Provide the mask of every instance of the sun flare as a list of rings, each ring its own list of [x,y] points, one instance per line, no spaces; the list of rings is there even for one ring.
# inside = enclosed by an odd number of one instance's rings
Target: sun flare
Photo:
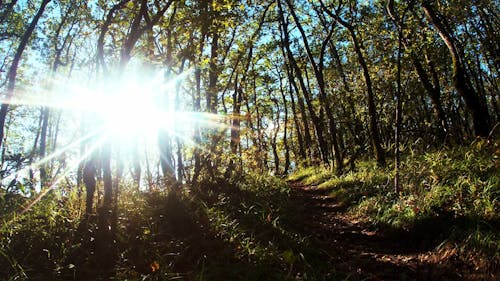
[[[77,147],[87,147],[85,155],[77,159],[65,169],[61,176],[55,179],[49,189],[53,188],[62,178],[106,143],[110,144],[116,153],[115,157],[124,161],[125,166],[130,165],[129,158],[138,156],[138,161],[158,161],[160,156],[159,147],[166,137],[172,140],[176,139],[185,144],[201,147],[194,137],[196,131],[200,132],[206,129],[227,129],[227,118],[222,115],[184,110],[188,101],[183,100],[184,95],[178,95],[179,86],[183,79],[189,75],[188,70],[167,80],[161,71],[154,75],[143,75],[138,70],[118,78],[108,77],[90,85],[81,80],[83,76],[73,79],[54,77],[47,80],[42,87],[18,90],[16,99],[1,99],[5,103],[34,107],[44,107],[65,112],[67,121],[76,126],[81,128],[80,133],[67,140],[66,144],[35,162],[18,171],[15,176],[25,176],[56,158],[63,158],[73,153]]]
[[[66,100],[63,106],[82,113],[89,119],[103,128],[104,132],[115,142],[142,139],[156,139],[158,132],[165,131],[173,133],[178,127],[175,120],[179,120],[179,116],[185,114],[178,111],[175,104],[175,84],[181,77],[166,81],[161,73],[150,77],[137,74],[116,79],[108,78],[97,85],[86,87],[79,85],[71,85],[71,94]]]

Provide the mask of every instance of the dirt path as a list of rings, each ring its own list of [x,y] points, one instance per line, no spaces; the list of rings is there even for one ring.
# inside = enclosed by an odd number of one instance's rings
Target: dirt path
[[[297,219],[301,221],[300,225],[304,233],[311,233],[310,240],[318,247],[326,252],[331,258],[330,262],[335,269],[350,280],[463,280],[463,276],[449,263],[441,264],[431,249],[423,249],[402,233],[398,234],[388,234],[375,228],[366,222],[361,221],[347,214],[346,208],[341,206],[332,198],[327,195],[328,191],[322,190],[312,186],[306,186],[300,183],[292,183],[293,196],[301,208]]]

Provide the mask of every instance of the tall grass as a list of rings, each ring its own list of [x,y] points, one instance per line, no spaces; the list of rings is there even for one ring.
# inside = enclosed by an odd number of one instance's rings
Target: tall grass
[[[339,202],[349,207],[350,213],[362,217],[376,225],[413,232],[415,239],[439,240],[438,245],[454,245],[464,259],[472,258],[469,262],[482,260],[485,267],[491,267],[500,260],[500,153],[499,142],[490,145],[483,140],[479,140],[468,146],[442,149],[421,154],[411,153],[404,158],[401,167],[401,178],[402,194],[394,194],[392,184],[393,171],[390,165],[385,169],[377,168],[372,161],[357,163],[357,170],[341,176],[335,176],[326,169],[310,168],[301,170],[290,176],[290,180],[299,180],[306,184],[313,184],[328,190],[331,197],[337,198]]]

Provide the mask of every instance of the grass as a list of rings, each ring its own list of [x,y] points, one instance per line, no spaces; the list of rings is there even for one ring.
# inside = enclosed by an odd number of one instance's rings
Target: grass
[[[330,196],[349,208],[350,213],[373,223],[382,228],[390,228],[396,231],[406,231],[418,243],[433,245],[438,250],[453,248],[463,262],[490,271],[500,262],[500,201],[500,151],[499,142],[488,145],[481,139],[469,146],[438,150],[419,155],[411,153],[403,161],[400,172],[401,176],[402,194],[394,194],[392,185],[393,171],[391,167],[385,169],[377,168],[372,161],[358,163],[356,171],[340,176],[335,176],[326,169],[310,168],[301,170],[290,176],[291,181],[299,180],[305,183],[317,185],[321,189],[327,189]]]
[[[141,192],[125,185],[121,188],[115,233],[108,252],[101,252],[98,224],[93,216],[87,221],[82,220],[85,194],[79,194],[77,189],[58,190],[45,197],[28,212],[19,216],[14,216],[31,198],[0,191],[0,275],[3,280],[286,280],[338,280],[346,277],[345,273],[337,272],[332,257],[310,239],[311,233],[297,225],[303,210],[292,198],[290,187],[284,180],[275,177],[253,174],[232,183],[203,185],[172,191]],[[330,170],[314,167],[301,169],[289,177],[288,181],[299,181],[325,190],[327,194],[348,209],[350,214],[371,222],[374,226],[401,234],[409,241],[445,257],[451,256],[478,270],[493,272],[499,260],[499,148],[482,142],[477,142],[469,146],[433,151],[421,155],[408,153],[401,166],[402,194],[394,194],[392,184],[393,171],[391,167],[380,169],[371,161],[357,163],[357,170],[337,177]]]
[[[174,191],[141,192],[126,186],[122,187],[112,252],[99,252],[99,231],[95,219],[81,220],[84,199],[66,191],[45,198],[30,211],[15,221],[5,222],[1,229],[0,276],[7,276],[9,280],[102,280],[106,279],[131,280],[319,280],[323,273],[332,270],[323,265],[324,255],[316,251],[310,244],[305,234],[295,231],[292,217],[296,208],[290,202],[290,189],[285,181],[274,177],[258,175],[251,175],[236,183],[213,189],[185,189]],[[18,197],[20,204],[27,200],[23,197]]]

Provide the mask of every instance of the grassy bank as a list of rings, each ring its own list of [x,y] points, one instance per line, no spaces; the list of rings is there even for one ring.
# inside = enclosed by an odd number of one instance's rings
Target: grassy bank
[[[288,178],[292,181],[300,181],[328,191],[329,196],[336,199],[348,209],[350,214],[367,221],[380,228],[407,235],[408,243],[413,243],[445,255],[450,255],[475,269],[491,272],[495,271],[500,261],[500,147],[492,144],[488,145],[483,141],[477,141],[470,146],[438,150],[421,154],[414,154],[408,150],[400,169],[402,194],[394,194],[393,180],[394,174],[393,167],[378,168],[370,161],[359,163],[356,170],[339,177],[333,175],[329,170],[321,168],[308,168],[299,170]]]

